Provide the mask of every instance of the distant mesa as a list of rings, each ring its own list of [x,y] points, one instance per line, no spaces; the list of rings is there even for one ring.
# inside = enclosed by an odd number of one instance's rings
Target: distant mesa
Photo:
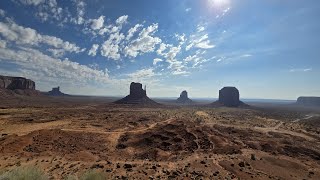
[[[192,100],[188,98],[188,94],[186,90],[185,90],[181,92],[180,96],[176,101],[176,103],[183,104],[190,104],[194,102]]]
[[[14,90],[18,89],[23,90],[29,89],[30,90],[35,90],[35,82],[29,79],[28,79],[21,77],[16,77],[4,76],[0,76],[0,88],[12,90]]]
[[[52,88],[52,90],[46,93],[45,94],[49,96],[70,96],[67,94],[65,94],[60,91],[60,87],[58,86],[59,87]]]
[[[300,105],[309,106],[320,106],[320,97],[299,97],[297,100],[296,104]]]
[[[211,104],[216,106],[218,106],[217,105],[229,107],[232,107],[249,106],[247,105],[241,101],[240,100],[240,95],[239,90],[235,87],[225,87],[220,90],[219,91],[219,100]]]
[[[1,96],[23,95],[32,96],[34,96],[42,94],[38,91],[34,89],[37,87],[35,86],[35,82],[29,79],[24,78],[22,77],[18,77],[4,76],[0,75],[0,86]]]
[[[143,88],[142,90],[142,85],[143,84],[139,83],[132,82],[130,85],[130,94],[127,96],[115,102],[117,104],[147,104],[154,105],[159,104],[149,98],[146,93],[146,85],[144,90]]]

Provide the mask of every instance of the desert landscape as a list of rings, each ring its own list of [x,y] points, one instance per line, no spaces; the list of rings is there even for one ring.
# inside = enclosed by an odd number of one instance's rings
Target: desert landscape
[[[234,107],[228,107],[224,105],[217,105],[218,101],[208,105],[187,105],[169,104],[161,101],[155,102],[148,98],[140,83],[131,83],[130,94],[121,100],[114,98],[70,96],[53,96],[41,95],[33,96],[19,95],[9,98],[2,98],[0,106],[0,168],[4,173],[16,168],[32,166],[40,169],[51,179],[66,179],[79,176],[88,171],[95,171],[103,174],[106,179],[318,179],[320,175],[320,109],[299,106],[294,104],[282,105],[241,105]],[[230,96],[234,95],[233,87],[228,89],[233,92],[228,92]],[[220,90],[220,96],[224,93]]]

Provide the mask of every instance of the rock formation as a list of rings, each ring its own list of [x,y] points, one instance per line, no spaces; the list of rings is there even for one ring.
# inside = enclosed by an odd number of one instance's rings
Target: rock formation
[[[30,96],[37,96],[42,94],[39,91],[35,90],[35,82],[29,79],[28,79],[21,77],[20,77],[0,76],[0,97],[3,98],[9,98],[13,96],[19,95]]]
[[[35,90],[35,82],[29,79],[28,79],[21,77],[14,77],[4,76],[0,76],[0,88],[12,90],[18,90],[16,89],[24,90],[28,89],[31,90]]]
[[[188,98],[188,94],[186,90],[185,90],[181,92],[180,96],[176,101],[177,103],[184,104],[191,104],[192,102],[192,100]]]
[[[320,106],[320,97],[300,97],[298,98],[296,103],[299,105],[312,106]]]
[[[221,106],[232,107],[248,107],[248,105],[239,100],[240,96],[238,89],[234,87],[225,87],[220,90],[219,91],[219,100],[211,104],[211,106],[217,106],[217,107]]]
[[[144,90],[142,87],[142,85],[143,84],[139,83],[132,82],[130,85],[130,94],[124,98],[117,101],[114,103],[121,104],[159,104],[149,98],[146,93],[146,86]]]
[[[65,94],[60,91],[60,87],[59,86],[55,88],[52,88],[52,90],[44,94],[51,96],[70,96],[66,94]]]
[[[219,99],[218,101],[224,105],[230,107],[236,107],[240,105],[239,94],[239,92],[237,88],[233,87],[225,87],[220,90],[219,91]]]

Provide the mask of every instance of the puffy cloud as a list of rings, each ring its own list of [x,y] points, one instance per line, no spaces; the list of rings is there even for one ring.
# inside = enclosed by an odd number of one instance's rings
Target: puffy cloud
[[[98,48],[99,48],[99,45],[97,44],[93,44],[92,48],[89,50],[88,55],[95,56],[96,56]]]
[[[153,65],[155,65],[159,62],[162,62],[163,60],[159,58],[155,58],[153,61]]]
[[[0,40],[0,48],[6,48],[6,41],[2,40]]]
[[[5,11],[1,9],[0,10],[0,18],[1,16],[4,17],[5,15]]]
[[[197,29],[198,32],[201,32],[205,30],[205,27],[201,26],[198,26]]]
[[[141,26],[142,28],[142,25],[140,24],[136,24],[135,26],[129,29],[128,34],[126,38],[126,40],[130,40],[133,36],[138,30]]]
[[[75,44],[71,43],[67,41],[63,41],[62,39],[52,36],[43,35],[39,34],[36,30],[30,28],[26,28],[13,23],[8,24],[0,22],[0,33],[6,40],[14,42],[17,44],[31,45],[35,46],[39,45],[39,43],[45,44],[53,47],[57,49],[61,49],[65,51],[71,52],[75,52],[77,53],[82,52],[86,49],[82,49]]]
[[[163,51],[165,51],[168,46],[167,44],[163,43],[161,43],[159,49],[156,51],[158,55],[163,55]]]
[[[192,10],[191,8],[186,8],[185,11],[188,12]]]
[[[105,16],[101,16],[97,19],[92,19],[91,22],[91,28],[94,30],[98,30],[102,28],[104,24],[104,20]]]
[[[121,33],[117,32],[118,33],[111,34],[108,40],[104,42],[101,46],[101,55],[109,58],[115,60],[119,60],[120,58],[120,45],[119,47],[120,42],[126,37]]]
[[[139,34],[139,37],[136,39],[130,42],[128,46],[125,47],[124,52],[126,56],[136,57],[137,55],[146,53],[151,52],[153,52],[155,49],[155,45],[156,45],[162,42],[162,40],[161,39],[157,37],[153,37],[153,34],[157,31],[158,27],[158,24],[153,24],[148,27],[143,29]]]
[[[125,24],[127,22],[128,16],[129,15],[122,15],[124,16],[120,16],[116,21],[116,24],[121,25]]]
[[[76,23],[74,24],[79,24],[79,25],[84,23],[85,21],[84,17],[86,4],[83,0],[73,0],[74,5],[75,4],[77,12],[77,17],[75,18],[71,18],[71,22]]]

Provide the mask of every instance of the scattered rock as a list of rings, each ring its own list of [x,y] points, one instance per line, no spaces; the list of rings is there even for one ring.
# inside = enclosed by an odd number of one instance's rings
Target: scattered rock
[[[251,154],[251,160],[256,160],[255,154]]]
[[[238,165],[241,167],[245,167],[245,163],[244,162],[240,162]]]

